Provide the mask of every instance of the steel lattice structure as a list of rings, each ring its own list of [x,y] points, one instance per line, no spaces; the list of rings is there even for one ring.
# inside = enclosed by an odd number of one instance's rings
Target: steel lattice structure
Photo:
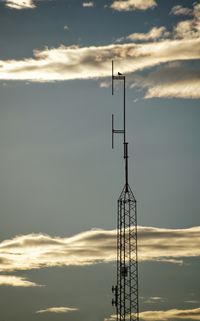
[[[114,147],[114,134],[119,133],[124,135],[124,150],[125,172],[125,184],[118,200],[117,230],[117,285],[112,287],[112,291],[114,294],[114,298],[111,303],[116,306],[116,311],[117,321],[123,321],[127,320],[134,321],[138,321],[139,319],[138,285],[138,271],[137,248],[137,213],[136,200],[128,182],[128,144],[126,141],[126,123],[125,88],[125,76],[119,73],[118,76],[114,76],[113,71],[113,61],[112,63],[112,95],[114,92],[114,80],[122,80],[124,85],[123,114],[123,122],[124,126],[122,130],[118,130],[114,129],[114,117],[112,114],[112,147]]]

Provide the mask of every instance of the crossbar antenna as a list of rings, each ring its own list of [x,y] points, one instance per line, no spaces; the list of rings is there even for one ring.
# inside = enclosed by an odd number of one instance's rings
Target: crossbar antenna
[[[126,80],[125,75],[124,75],[119,72],[118,71],[118,75],[114,75],[114,63],[112,60],[112,95],[114,95],[114,82],[115,80],[122,81],[123,83],[123,128],[121,129],[115,129],[114,126],[114,116],[112,113],[112,148],[114,148],[114,134],[123,134],[124,153],[125,167],[125,181],[126,191],[128,191],[128,143],[126,140],[126,89]]]
[[[126,76],[118,72],[117,76],[114,73],[114,63],[112,60],[112,95],[114,95],[114,81],[123,81],[123,128],[119,129],[115,129],[114,124],[114,116],[112,113],[112,148],[114,148],[114,134],[123,134],[123,155],[125,162],[125,184],[118,200],[117,229],[117,285],[113,286],[112,289],[114,296],[112,303],[116,308],[116,315],[117,321],[139,321],[138,283],[138,268],[137,245],[137,210],[135,197],[129,185],[128,176],[128,143],[126,140]]]

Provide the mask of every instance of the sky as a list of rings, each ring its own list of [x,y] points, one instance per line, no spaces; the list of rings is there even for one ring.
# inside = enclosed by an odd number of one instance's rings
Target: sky
[[[120,136],[115,136],[115,149],[111,150],[111,115],[115,114],[116,128],[122,127],[122,88],[119,83],[115,85],[115,95],[111,96],[111,61],[114,60],[115,75],[119,72],[126,75],[127,139],[129,143],[129,182],[137,200],[139,267],[139,297],[140,319],[146,321],[200,320],[200,283],[199,279],[200,259],[199,188],[200,174],[200,128],[199,124],[200,114],[199,100],[200,96],[200,1],[183,0],[0,0],[0,220],[0,321],[115,321],[115,311],[111,304],[112,297],[111,288],[116,282],[116,242],[117,200],[124,185],[123,143]]]

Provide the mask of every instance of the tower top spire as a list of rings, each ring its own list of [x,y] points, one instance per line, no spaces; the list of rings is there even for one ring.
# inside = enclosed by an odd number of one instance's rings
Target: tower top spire
[[[126,76],[121,73],[119,71],[117,75],[114,74],[114,61],[112,61],[112,95],[114,95],[114,82],[117,81],[123,81],[123,128],[121,129],[115,129],[114,126],[114,116],[112,113],[112,148],[114,148],[114,135],[117,134],[123,134],[124,153],[123,155],[125,162],[125,191],[128,192],[128,143],[126,140]]]

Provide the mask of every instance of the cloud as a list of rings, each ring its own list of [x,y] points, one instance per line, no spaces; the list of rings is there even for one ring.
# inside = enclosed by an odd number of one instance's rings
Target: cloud
[[[150,8],[154,8],[157,4],[155,0],[117,0],[112,3],[111,8],[118,11],[125,11],[142,10],[146,10]]]
[[[112,3],[111,8],[118,11],[123,11],[140,10],[144,10],[155,7],[157,5],[155,0],[117,0]],[[32,9],[36,7],[35,3],[34,5],[34,0],[4,0],[7,7],[9,8],[21,10],[24,9]],[[83,2],[82,6],[86,8],[95,6],[93,1],[85,1],[87,2]]]
[[[183,39],[200,38],[200,4],[195,4],[193,10],[191,14],[192,15],[192,19],[181,21],[176,25],[173,31],[174,35],[174,37],[179,39]]]
[[[0,275],[0,286],[4,286],[21,287],[34,287],[43,286],[38,284],[37,284],[33,282],[29,281],[24,277],[20,277],[11,275]]]
[[[116,260],[116,230],[107,230],[96,229],[84,232],[74,236],[64,238],[58,237],[54,237],[44,234],[32,234],[17,236],[10,240],[6,240],[0,243],[0,271],[8,271],[26,270],[57,266],[69,266],[73,265],[82,266],[100,263],[108,263]],[[185,257],[200,257],[200,226],[186,229],[170,229],[151,227],[138,227],[139,257],[139,261],[160,261],[164,262],[181,263]]]
[[[182,21],[178,23],[176,27],[174,29],[174,33],[176,38],[183,39],[199,38],[200,36],[200,21],[192,20],[185,20],[187,21]]]
[[[14,9],[22,10],[23,9],[32,9],[36,7],[33,2],[33,0],[6,0],[5,2],[7,7]]]
[[[149,311],[141,312],[140,314],[140,318],[146,321],[157,321],[163,320],[165,321],[174,319],[191,320],[200,320],[200,308],[197,308],[195,309],[182,310],[178,309],[173,309],[165,311]]]
[[[185,67],[176,68],[169,67],[171,62],[181,61],[185,62],[200,59],[200,4],[195,3],[190,14],[190,19],[178,22],[171,33],[167,32],[164,26],[151,28],[147,33],[133,33],[117,41],[128,41],[129,43],[85,47],[73,46],[66,46],[62,45],[56,48],[45,48],[42,50],[33,50],[33,57],[29,57],[19,60],[0,60],[0,80],[5,81],[10,80],[40,82],[46,82],[61,81],[79,79],[98,79],[110,77],[111,71],[111,60],[115,60],[118,69],[123,73],[128,74],[157,66],[161,69],[148,73],[145,80],[142,77],[134,76],[137,86],[148,89],[144,98],[161,97],[169,98],[170,97],[199,99],[199,71],[190,69]],[[143,9],[155,6],[156,1],[131,0],[133,1],[114,1],[112,5],[126,6],[128,11],[133,7]],[[14,0],[8,2],[24,6],[32,6],[34,1],[21,1]],[[179,6],[172,7],[173,14],[179,14],[187,11],[185,7]],[[148,41],[148,43],[130,43],[130,41]],[[103,80],[100,86],[105,88],[105,83],[108,87],[107,81]],[[94,1],[86,1],[86,6],[91,5]],[[68,30],[66,25],[63,30]]]
[[[166,32],[166,28],[164,27],[154,27],[147,33],[133,33],[126,38],[133,41],[134,40],[152,40],[160,38],[164,36]]]
[[[89,8],[94,7],[94,3],[91,1],[87,2],[83,2],[82,5],[84,8]]]
[[[161,321],[174,320],[172,319],[179,320],[177,319],[184,320],[200,320],[200,308],[195,308],[197,309],[189,309],[185,310],[179,309],[171,309],[166,311],[160,310],[162,311],[148,311],[140,312],[139,314],[139,318],[146,321]],[[112,321],[116,320],[116,315],[112,315],[108,318],[105,318],[104,321]]]
[[[200,90],[199,92],[200,84],[200,70],[194,68],[190,68],[183,65],[179,63],[171,63],[157,69],[157,70],[150,73],[146,77],[140,76],[135,76],[132,87],[139,86],[137,87],[147,89],[145,96],[145,98],[153,98],[157,97],[161,98],[165,97],[170,98],[177,98],[200,99]]]
[[[165,37],[170,34],[167,32],[165,27],[161,26],[162,27],[153,27],[149,32],[145,33],[135,33],[131,34],[126,37],[119,38],[116,42],[120,42],[125,40],[136,41],[145,41],[154,40],[158,39],[162,37]]]
[[[64,28],[65,31],[69,31],[69,29],[68,25],[65,25]]]
[[[109,81],[102,81],[100,84],[100,88],[109,88],[111,84]]]
[[[88,47],[68,46],[61,46],[57,48],[38,50],[34,50],[34,58],[28,58],[20,60],[0,60],[0,80],[44,81],[60,81],[64,80],[100,78],[110,76],[111,72],[111,59],[115,60],[120,71],[124,73],[129,73],[140,70],[171,61],[200,59],[200,38],[189,39],[163,40],[159,42],[153,42],[142,44],[113,44],[105,46],[92,46]]]
[[[76,311],[80,310],[78,308],[62,307],[51,307],[49,308],[37,311],[36,313],[67,313]]]
[[[145,300],[144,303],[151,304],[157,304],[159,302],[164,302],[165,301],[162,297],[156,296],[154,297],[150,297]]]
[[[180,5],[175,5],[177,6],[172,7],[170,14],[173,15],[191,15],[192,13],[192,9],[184,7]]]
[[[151,72],[144,77],[136,75],[134,75],[135,80],[134,81],[132,87],[136,85],[140,88],[147,88],[145,98],[151,98],[160,97],[171,98],[198,99],[200,98],[200,94],[198,89],[200,85],[200,70],[192,68],[180,63],[179,56],[177,56],[177,60],[179,63],[176,62],[170,63],[160,66],[155,71]],[[163,35],[171,36],[172,39],[178,39],[187,41],[191,41],[193,39],[197,39],[197,42],[200,38],[200,4],[194,4],[193,9],[185,8],[181,6],[176,6],[172,8],[172,13],[177,15],[180,14],[186,14],[191,16],[190,19],[178,22],[171,33],[171,34],[163,30]],[[150,36],[152,31],[152,29],[146,34],[133,34],[133,39],[136,38],[145,40],[145,35]],[[132,38],[132,35],[125,38]],[[158,34],[159,36],[159,30],[157,30]],[[162,28],[161,30],[160,29],[162,35]],[[163,40],[159,43],[163,42]]]

